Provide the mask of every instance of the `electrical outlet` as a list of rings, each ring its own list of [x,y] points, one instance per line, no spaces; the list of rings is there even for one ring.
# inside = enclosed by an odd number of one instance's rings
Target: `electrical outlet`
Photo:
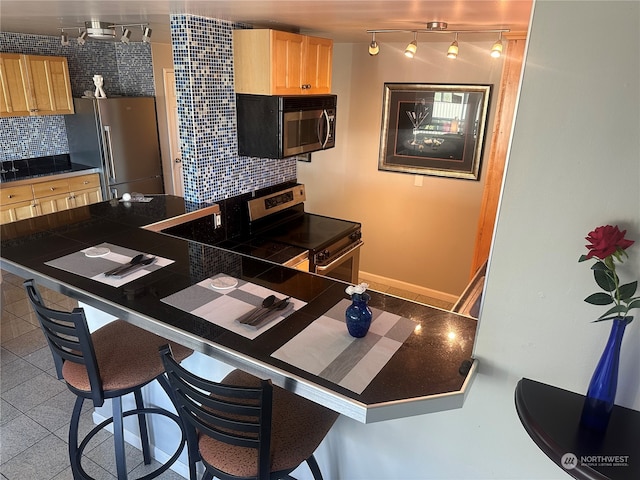
[[[220,213],[216,213],[215,215],[214,213],[214,225],[216,229],[221,227],[222,225],[222,220],[221,215]]]

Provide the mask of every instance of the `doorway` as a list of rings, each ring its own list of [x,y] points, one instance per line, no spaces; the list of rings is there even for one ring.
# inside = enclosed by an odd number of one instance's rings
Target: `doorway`
[[[184,197],[184,182],[181,151],[179,137],[177,101],[176,94],[174,69],[167,68],[163,68],[163,75],[164,93],[166,101],[167,124],[169,135],[169,146],[171,158],[171,167],[172,182],[174,195]]]

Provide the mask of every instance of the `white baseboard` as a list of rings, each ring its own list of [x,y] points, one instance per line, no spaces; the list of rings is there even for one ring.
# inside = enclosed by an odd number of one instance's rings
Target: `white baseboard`
[[[401,289],[447,302],[451,303],[455,303],[459,297],[454,295],[413,284],[397,280],[366,272],[360,271],[359,274],[359,278],[365,282],[378,283]]]

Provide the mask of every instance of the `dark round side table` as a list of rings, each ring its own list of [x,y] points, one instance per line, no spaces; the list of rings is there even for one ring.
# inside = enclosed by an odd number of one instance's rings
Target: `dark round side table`
[[[616,405],[605,432],[592,431],[580,426],[580,418],[585,396],[525,378],[518,382],[515,392],[515,403],[517,412],[524,427],[533,440],[543,452],[569,475],[577,479],[594,480],[606,479],[615,480],[640,480],[640,412]]]

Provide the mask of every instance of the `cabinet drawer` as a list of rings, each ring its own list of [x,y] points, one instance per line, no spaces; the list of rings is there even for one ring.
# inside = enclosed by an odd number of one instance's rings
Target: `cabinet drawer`
[[[72,193],[80,190],[92,189],[100,187],[100,182],[98,174],[91,174],[89,175],[84,175],[76,177],[72,177],[68,179],[69,189]]]
[[[4,205],[31,200],[33,197],[32,192],[31,185],[22,185],[24,186],[10,187],[2,187],[0,190],[0,204]]]
[[[33,184],[33,193],[35,198],[40,198],[52,195],[56,195],[62,193],[69,193],[69,184],[67,179],[62,180],[52,181]]]

